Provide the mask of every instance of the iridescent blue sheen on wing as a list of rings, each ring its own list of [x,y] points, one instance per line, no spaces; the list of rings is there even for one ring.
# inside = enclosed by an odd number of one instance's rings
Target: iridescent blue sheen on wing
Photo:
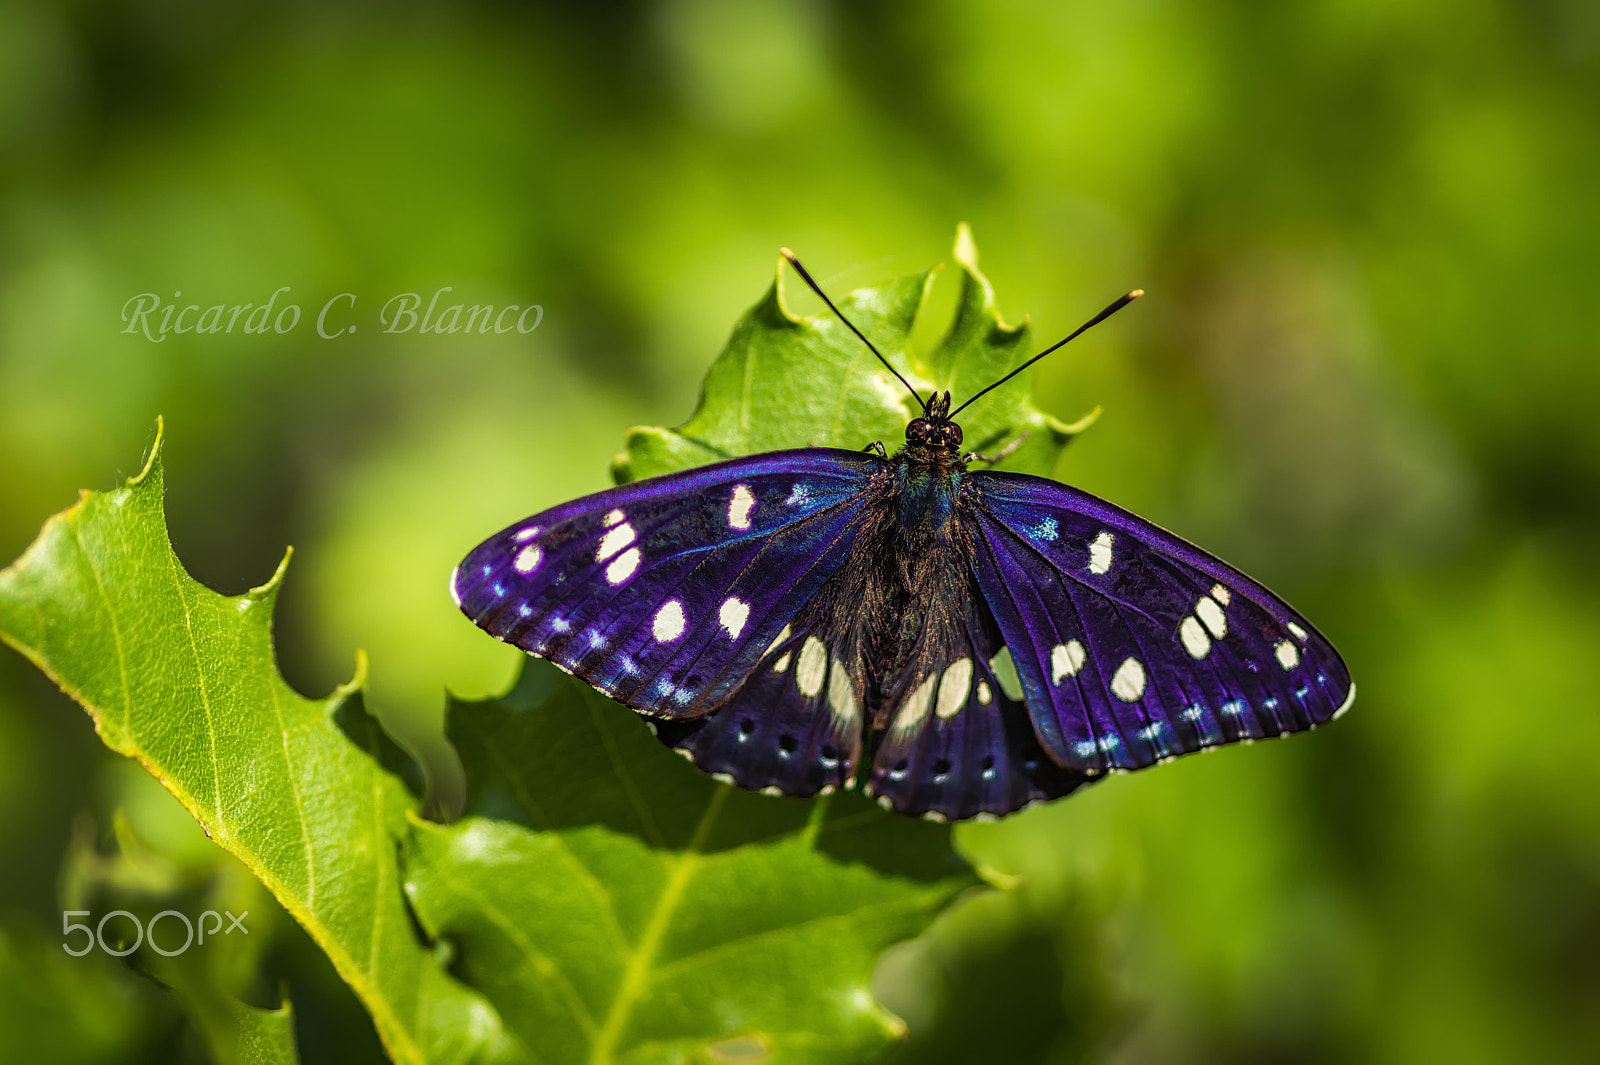
[[[451,580],[461,610],[487,631],[588,680],[602,692],[655,719],[657,737],[724,781],[777,794],[809,796],[858,783],[895,811],[942,820],[1001,814],[1072,791],[1112,770],[1136,769],[1186,752],[1316,727],[1348,707],[1354,689],[1339,654],[1308,622],[1265,588],[1207,553],[1108,502],[1043,478],[970,469],[956,450],[943,405],[908,429],[908,446],[894,456],[807,448],[740,459],[598,493],[517,522],[474,549]]]
[[[511,525],[472,550],[452,577],[452,591],[463,612],[492,634],[587,679],[600,690],[640,712],[663,717],[696,717],[718,706],[743,682],[773,639],[850,554],[864,479],[882,461],[861,453],[830,449],[806,449],[744,458],[620,487],[575,500]]]
[[[1303,618],[1263,586],[1195,546],[1103,500],[1041,477],[985,472],[969,476],[978,528],[973,563],[979,586],[1012,650],[1040,740],[1059,764],[1088,773],[1137,768],[1205,747],[1314,728],[1338,715],[1354,694],[1348,671],[1332,646]]]

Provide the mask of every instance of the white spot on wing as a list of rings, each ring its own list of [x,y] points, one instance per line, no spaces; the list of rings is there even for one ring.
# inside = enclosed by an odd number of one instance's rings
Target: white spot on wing
[[[750,513],[756,502],[754,494],[748,485],[738,483],[733,490],[728,507],[727,518],[730,528],[743,530],[751,527]]]
[[[1304,628],[1293,622],[1289,622],[1286,626],[1289,632],[1302,642],[1308,639],[1308,633]]]
[[[609,527],[623,521],[625,516],[623,511],[619,509],[614,509],[605,515],[602,522],[603,526]]]
[[[1008,646],[1003,646],[990,661],[990,667],[1002,691],[1011,701],[1022,701],[1023,694],[1020,678]]]
[[[1193,659],[1202,659],[1208,654],[1211,647],[1211,641],[1204,628],[1194,616],[1186,616],[1179,625],[1179,635],[1186,650]]]
[[[1355,696],[1355,687],[1353,683],[1345,700],[1332,716],[1335,720],[1342,716],[1350,707],[1353,703]]]
[[[542,557],[541,548],[537,545],[530,545],[525,547],[519,552],[514,561],[514,568],[521,573],[529,573],[539,565]]]
[[[616,557],[606,568],[606,578],[608,582],[614,585],[622,583],[631,577],[636,571],[639,565],[641,557],[639,549],[631,546],[627,551]]]
[[[737,639],[749,616],[750,606],[735,597],[730,597],[723,602],[720,609],[719,616],[720,623],[732,639]]]
[[[1112,547],[1114,539],[1113,535],[1107,531],[1102,531],[1089,546],[1089,556],[1088,569],[1095,574],[1104,574],[1108,572],[1112,563],[1113,554]]]
[[[965,705],[970,691],[973,668],[973,663],[970,658],[964,657],[949,665],[940,679],[937,700],[936,713],[939,718],[948,718],[959,712]]]
[[[904,702],[897,713],[893,727],[896,732],[905,732],[916,728],[927,715],[931,707],[934,688],[939,679],[939,674],[930,674],[918,686]]]
[[[774,673],[781,673],[785,671],[789,664],[791,656],[789,652],[786,652],[778,658],[774,664],[773,669]]]
[[[1211,596],[1224,606],[1229,605],[1231,598],[1231,591],[1221,584],[1216,584],[1211,591]]]
[[[840,722],[850,722],[860,715],[852,681],[836,658],[830,671],[828,686],[828,703],[836,720]]]
[[[1226,634],[1227,628],[1226,618],[1222,608],[1214,599],[1208,596],[1201,596],[1197,602],[1195,609],[1195,614],[1205,625],[1213,637],[1220,639]]]
[[[1146,685],[1146,671],[1138,660],[1130,656],[1123,661],[1114,674],[1111,683],[1111,691],[1120,700],[1126,702],[1134,702],[1143,695]]]
[[[1086,655],[1082,644],[1076,640],[1071,640],[1053,648],[1051,656],[1052,684],[1058,685],[1063,678],[1076,676],[1086,660]]]
[[[991,704],[992,700],[992,693],[987,681],[981,679],[977,682],[976,689],[977,696],[981,705],[987,706]]]
[[[796,684],[802,694],[809,698],[815,696],[822,688],[827,670],[828,660],[826,649],[822,642],[814,636],[808,636],[801,649],[796,668]]]
[[[769,654],[791,637],[791,626],[786,624],[764,653]]]
[[[540,528],[539,526],[530,526],[520,530],[513,535],[513,540],[517,542],[524,542],[538,535]]]
[[[1275,655],[1282,668],[1287,671],[1292,669],[1299,664],[1299,654],[1297,649],[1291,641],[1285,640],[1278,643],[1274,650]]]
[[[653,621],[653,633],[658,642],[669,642],[681,636],[686,626],[686,621],[682,605],[678,600],[669,600],[657,612]]]
[[[596,555],[596,561],[603,561],[620,551],[635,539],[635,532],[630,523],[624,523],[609,530],[601,539]]]

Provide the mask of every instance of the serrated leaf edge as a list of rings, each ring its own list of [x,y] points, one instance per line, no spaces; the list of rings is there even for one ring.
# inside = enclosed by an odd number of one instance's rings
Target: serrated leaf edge
[[[13,648],[86,711],[103,741],[116,753],[133,759],[173,795],[216,844],[244,864],[317,943],[374,1017],[375,1026],[390,1055],[400,1061],[422,1065],[428,1060],[407,1029],[336,938],[327,935],[306,904],[302,904],[255,854],[230,838],[222,828],[219,811],[217,833],[206,826],[199,801],[138,748],[128,747],[125,720],[120,739],[109,735],[104,715],[79,691],[51,669],[44,659],[0,629],[0,641]],[[124,496],[154,474],[160,481],[159,459],[164,440],[164,419],[158,417],[155,437],[141,471],[126,479],[122,487],[106,493],[81,490],[77,502],[47,519],[46,524],[71,522],[93,495]],[[246,612],[262,602],[272,608],[293,551],[289,548],[269,581],[237,596],[221,596]],[[367,655],[358,649],[354,677],[322,700],[315,700],[330,717],[350,696],[362,690],[367,675]],[[118,640],[116,652],[123,683],[125,714],[131,711],[131,690],[127,684],[126,655]],[[0,569],[0,574],[19,570],[45,540],[43,531],[16,561]],[[163,540],[176,572],[193,580],[171,546],[170,538],[163,520]],[[121,630],[97,572],[91,566],[115,634]],[[297,787],[294,789],[302,836],[309,842],[309,830]],[[212,745],[212,774],[220,773],[215,753],[215,732],[208,713],[207,725]],[[307,898],[314,898],[314,866],[307,857]],[[281,706],[273,689],[274,711],[281,724]],[[387,773],[374,757],[373,772]],[[480,1010],[488,1007],[481,999],[472,1004]],[[189,620],[188,602],[184,599],[186,624]],[[375,920],[381,919],[381,909],[375,909]]]

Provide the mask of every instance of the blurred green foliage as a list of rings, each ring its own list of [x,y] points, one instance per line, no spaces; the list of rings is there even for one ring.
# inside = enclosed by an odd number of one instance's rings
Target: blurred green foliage
[[[0,558],[12,559],[81,485],[108,486],[163,412],[174,429],[168,506],[178,553],[200,579],[230,594],[260,582],[291,542],[304,562],[282,592],[282,668],[302,690],[320,695],[348,676],[358,645],[374,659],[372,702],[398,731],[437,753],[443,687],[471,696],[503,688],[516,659],[454,614],[443,579],[484,530],[603,484],[627,425],[678,423],[730,325],[765,289],[778,246],[791,245],[835,292],[921,268],[943,256],[955,221],[972,222],[1008,321],[1031,313],[1036,338],[1060,335],[1128,286],[1150,297],[1039,368],[1039,406],[1067,419],[1100,404],[1107,414],[1070,448],[1057,473],[1197,540],[1285,593],[1346,651],[1362,697],[1339,727],[1118,778],[1068,801],[957,834],[974,861],[1023,878],[1021,891],[956,915],[932,937],[885,962],[882,995],[913,1022],[905,1060],[957,1060],[1000,1046],[1012,1061],[1576,1060],[1600,1048],[1600,782],[1588,756],[1600,727],[1589,667],[1597,658],[1600,273],[1600,16],[1586,0],[1136,4],[682,2],[597,5],[21,2],[0,2]],[[118,1060],[116,1034],[158,1025],[124,972],[55,955],[59,880],[77,813],[121,805],[99,782],[109,761],[85,717],[15,655],[0,660],[0,981],[58,1001],[27,1016],[83,1016],[82,994],[104,996],[77,1061]],[[123,303],[145,291],[209,304],[261,303],[282,285],[307,314],[291,334],[144,337],[120,333]],[[391,295],[449,287],[464,301],[543,305],[543,322],[529,335],[382,335],[376,312]],[[321,341],[311,320],[324,301],[355,292],[358,333]]]

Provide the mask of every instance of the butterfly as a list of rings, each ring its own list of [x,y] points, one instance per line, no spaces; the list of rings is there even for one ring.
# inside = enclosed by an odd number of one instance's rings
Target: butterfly
[[[491,635],[554,663],[646,717],[659,739],[720,780],[773,795],[814,796],[858,785],[894,811],[938,821],[997,816],[1073,791],[1110,773],[1138,769],[1194,751],[1314,728],[1344,713],[1355,693],[1347,668],[1326,637],[1265,587],[1210,554],[1109,502],[1046,478],[974,467],[999,458],[963,453],[959,411],[1143,294],[1138,289],[952,410],[950,392],[922,397],[838,309],[787,248],[782,254],[824,302],[914,395],[922,409],[892,456],[877,442],[860,451],[813,447],[752,455],[613,488],[538,513],[484,540],[454,571],[450,588],[460,610]]]

